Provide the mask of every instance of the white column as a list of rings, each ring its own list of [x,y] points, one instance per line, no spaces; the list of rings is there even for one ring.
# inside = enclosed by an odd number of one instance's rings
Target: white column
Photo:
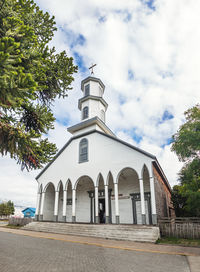
[[[66,220],[66,212],[67,198],[67,190],[63,190],[63,218],[65,222]]]
[[[96,185],[95,190],[95,223],[99,223],[99,210],[98,195],[98,188]]]
[[[144,191],[143,179],[141,179],[143,178],[139,179],[140,188],[140,192],[141,206],[141,212],[142,220],[142,224],[146,224],[146,219],[145,206]]]
[[[72,222],[75,223],[76,221],[76,190],[74,189],[72,189]]]
[[[114,187],[115,201],[115,212],[116,220],[116,224],[119,224],[119,207],[118,192],[118,183],[114,183]]]
[[[155,193],[154,182],[154,178],[152,177],[150,177],[150,187],[151,197],[151,201],[152,217],[152,222],[153,224],[157,224],[157,219],[156,208]]]
[[[37,193],[37,199],[36,206],[36,210],[35,215],[39,215],[39,207],[41,195],[40,193]]]
[[[109,206],[108,191],[108,185],[106,185],[104,186],[105,190],[105,211],[106,219],[106,223],[109,223]]]
[[[41,204],[40,211],[40,220],[43,220],[43,216],[44,204],[45,196],[45,192],[42,192]]]
[[[55,195],[54,210],[54,218],[56,222],[58,219],[58,207],[59,195],[59,191],[55,191]]]

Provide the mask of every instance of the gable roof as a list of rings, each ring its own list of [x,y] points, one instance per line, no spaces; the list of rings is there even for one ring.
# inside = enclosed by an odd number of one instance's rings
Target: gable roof
[[[157,160],[155,156],[143,150],[128,143],[115,137],[104,133],[100,131],[95,130],[91,130],[91,131],[75,136],[70,138],[70,139],[60,150],[55,156],[52,160],[52,161],[48,163],[36,177],[36,181],[48,168],[56,159],[67,147],[73,140],[89,135],[95,133],[97,133],[109,138],[122,144],[125,145],[130,148],[143,154],[144,155],[149,157],[154,160]]]
[[[23,210],[21,211],[24,212],[27,210],[31,210],[33,212],[37,211],[36,210],[36,208],[28,207]]]

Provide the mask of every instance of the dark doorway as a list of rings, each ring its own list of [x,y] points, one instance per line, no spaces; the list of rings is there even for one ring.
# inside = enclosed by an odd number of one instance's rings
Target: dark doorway
[[[105,223],[105,198],[101,198],[103,199],[99,199],[99,217],[100,223]]]

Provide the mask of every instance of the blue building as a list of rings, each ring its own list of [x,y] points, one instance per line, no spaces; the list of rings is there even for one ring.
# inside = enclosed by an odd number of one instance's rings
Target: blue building
[[[23,210],[22,209],[22,213],[24,214],[24,217],[34,217],[35,215],[35,213],[36,209],[31,207],[28,207]]]

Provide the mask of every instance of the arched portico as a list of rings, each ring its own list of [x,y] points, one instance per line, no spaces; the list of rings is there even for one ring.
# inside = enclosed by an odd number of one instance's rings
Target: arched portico
[[[126,167],[120,171],[117,177],[118,190],[119,198],[119,207],[120,223],[131,224],[142,224],[141,216],[137,210],[141,208],[139,203],[136,202],[136,207],[134,204],[133,206],[132,196],[137,194],[138,196],[140,193],[139,178],[137,172],[133,169],[129,167]]]
[[[93,223],[94,221],[94,214],[91,208],[91,202],[92,197],[90,197],[90,193],[95,191],[94,190],[94,183],[92,179],[88,176],[81,176],[77,181],[73,189],[73,208],[75,204],[75,209],[71,209],[73,212],[72,217],[76,216],[73,219],[73,221],[87,223]],[[74,214],[74,210],[75,210],[75,216]]]
[[[134,168],[128,167],[124,168],[118,172],[114,171],[114,177],[110,170],[105,181],[101,172],[97,175],[95,180],[86,175],[82,176],[77,180],[73,187],[69,178],[65,184],[60,180],[55,187],[51,182],[46,185],[42,191],[42,187],[40,184],[38,191],[37,209],[41,213],[36,214],[36,218],[40,216],[40,220],[55,221],[93,223],[140,224],[152,224],[153,220],[152,209],[152,183],[153,179],[150,176],[147,166],[144,164],[141,170],[140,177]]]
[[[43,193],[44,196],[42,201],[43,203],[43,210],[41,215],[43,215],[43,220],[46,221],[53,221],[54,219],[54,213],[55,195],[55,188],[53,184],[53,183],[49,182],[45,187]]]

